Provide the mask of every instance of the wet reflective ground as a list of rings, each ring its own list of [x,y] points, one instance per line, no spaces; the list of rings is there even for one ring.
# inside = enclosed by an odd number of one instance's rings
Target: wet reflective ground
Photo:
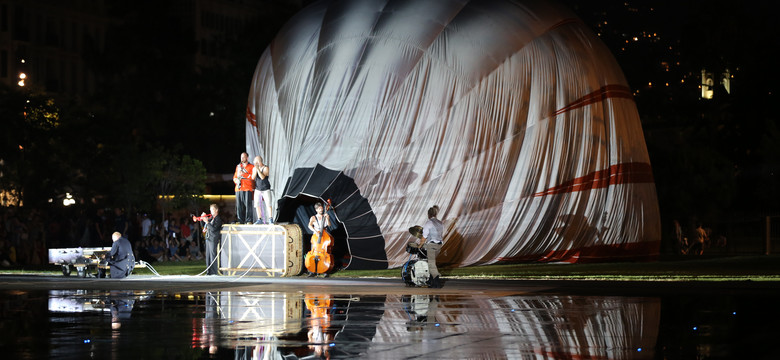
[[[775,359],[780,298],[777,291],[681,291],[665,290],[657,296],[593,295],[594,291],[575,290],[569,295],[560,288],[529,287],[525,289],[476,290],[465,285],[433,290],[387,286],[380,288],[350,284],[334,286],[299,285],[244,286],[210,291],[183,291],[172,282],[169,291],[153,285],[154,290],[96,290],[94,283],[83,282],[85,290],[64,289],[60,286],[41,286],[55,289],[10,290],[7,283],[0,291],[0,350],[6,359],[311,359],[326,358],[413,359],[527,359]],[[267,291],[272,286],[282,291]]]

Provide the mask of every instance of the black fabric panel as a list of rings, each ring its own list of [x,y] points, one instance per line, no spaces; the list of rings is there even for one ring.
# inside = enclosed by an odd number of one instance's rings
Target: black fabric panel
[[[353,179],[342,172],[329,169],[318,164],[313,168],[301,168],[295,169],[292,176],[288,181],[279,203],[279,222],[302,222],[300,211],[313,212],[313,197],[323,201],[330,199],[333,207],[331,214],[335,214],[335,219],[343,224],[345,236],[349,246],[351,261],[347,269],[387,269],[387,258],[385,250],[385,241],[378,226],[377,219],[367,199],[362,196]],[[342,231],[335,231],[334,236]]]
[[[290,194],[298,194],[303,192],[305,186],[308,181],[311,174],[311,171],[307,169],[296,169],[290,179],[288,179],[287,186],[285,189],[285,195]]]

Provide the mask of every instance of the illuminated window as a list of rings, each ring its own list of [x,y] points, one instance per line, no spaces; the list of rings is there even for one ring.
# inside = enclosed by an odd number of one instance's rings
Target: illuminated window
[[[714,82],[712,74],[703,69],[702,68],[701,75],[702,80],[700,88],[701,88],[701,97],[704,99],[712,99],[714,92]]]

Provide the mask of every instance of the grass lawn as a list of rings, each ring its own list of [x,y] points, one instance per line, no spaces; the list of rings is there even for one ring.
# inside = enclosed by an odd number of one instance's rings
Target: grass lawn
[[[636,262],[577,264],[559,264],[535,263],[489,265],[447,269],[439,269],[446,278],[505,279],[554,279],[558,280],[573,279],[602,280],[667,281],[721,281],[725,280],[780,281],[780,255],[756,255],[754,256],[684,257],[665,258],[655,262]],[[197,275],[205,270],[205,261],[195,261],[155,263],[151,265],[156,272],[162,275]],[[401,269],[387,270],[345,270],[331,275],[340,278],[355,278],[364,277],[385,278],[400,277]],[[59,266],[48,265],[0,268],[0,274],[61,274]],[[136,274],[153,275],[151,269],[136,269]]]

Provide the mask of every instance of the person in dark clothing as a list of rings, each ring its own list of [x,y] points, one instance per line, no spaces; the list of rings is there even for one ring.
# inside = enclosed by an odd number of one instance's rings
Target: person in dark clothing
[[[115,208],[114,226],[114,230],[122,234],[127,234],[129,230],[129,222],[127,217],[120,208]]]
[[[121,279],[129,276],[133,269],[135,264],[135,260],[132,247],[129,241],[118,232],[113,232],[112,237],[113,243],[110,251],[107,255],[107,261],[110,266],[111,279]]]
[[[256,182],[253,201],[255,206],[257,218],[256,224],[273,224],[273,218],[271,192],[271,187],[269,179],[269,167],[263,163],[262,157],[256,156],[253,161],[254,167],[252,177]]]
[[[217,246],[221,239],[221,236],[220,232],[223,224],[221,219],[218,214],[219,212],[218,204],[211,204],[210,207],[211,216],[209,219],[206,213],[201,214],[201,218],[204,223],[205,235],[207,275],[219,275],[218,270],[218,266],[216,262],[217,250]]]

